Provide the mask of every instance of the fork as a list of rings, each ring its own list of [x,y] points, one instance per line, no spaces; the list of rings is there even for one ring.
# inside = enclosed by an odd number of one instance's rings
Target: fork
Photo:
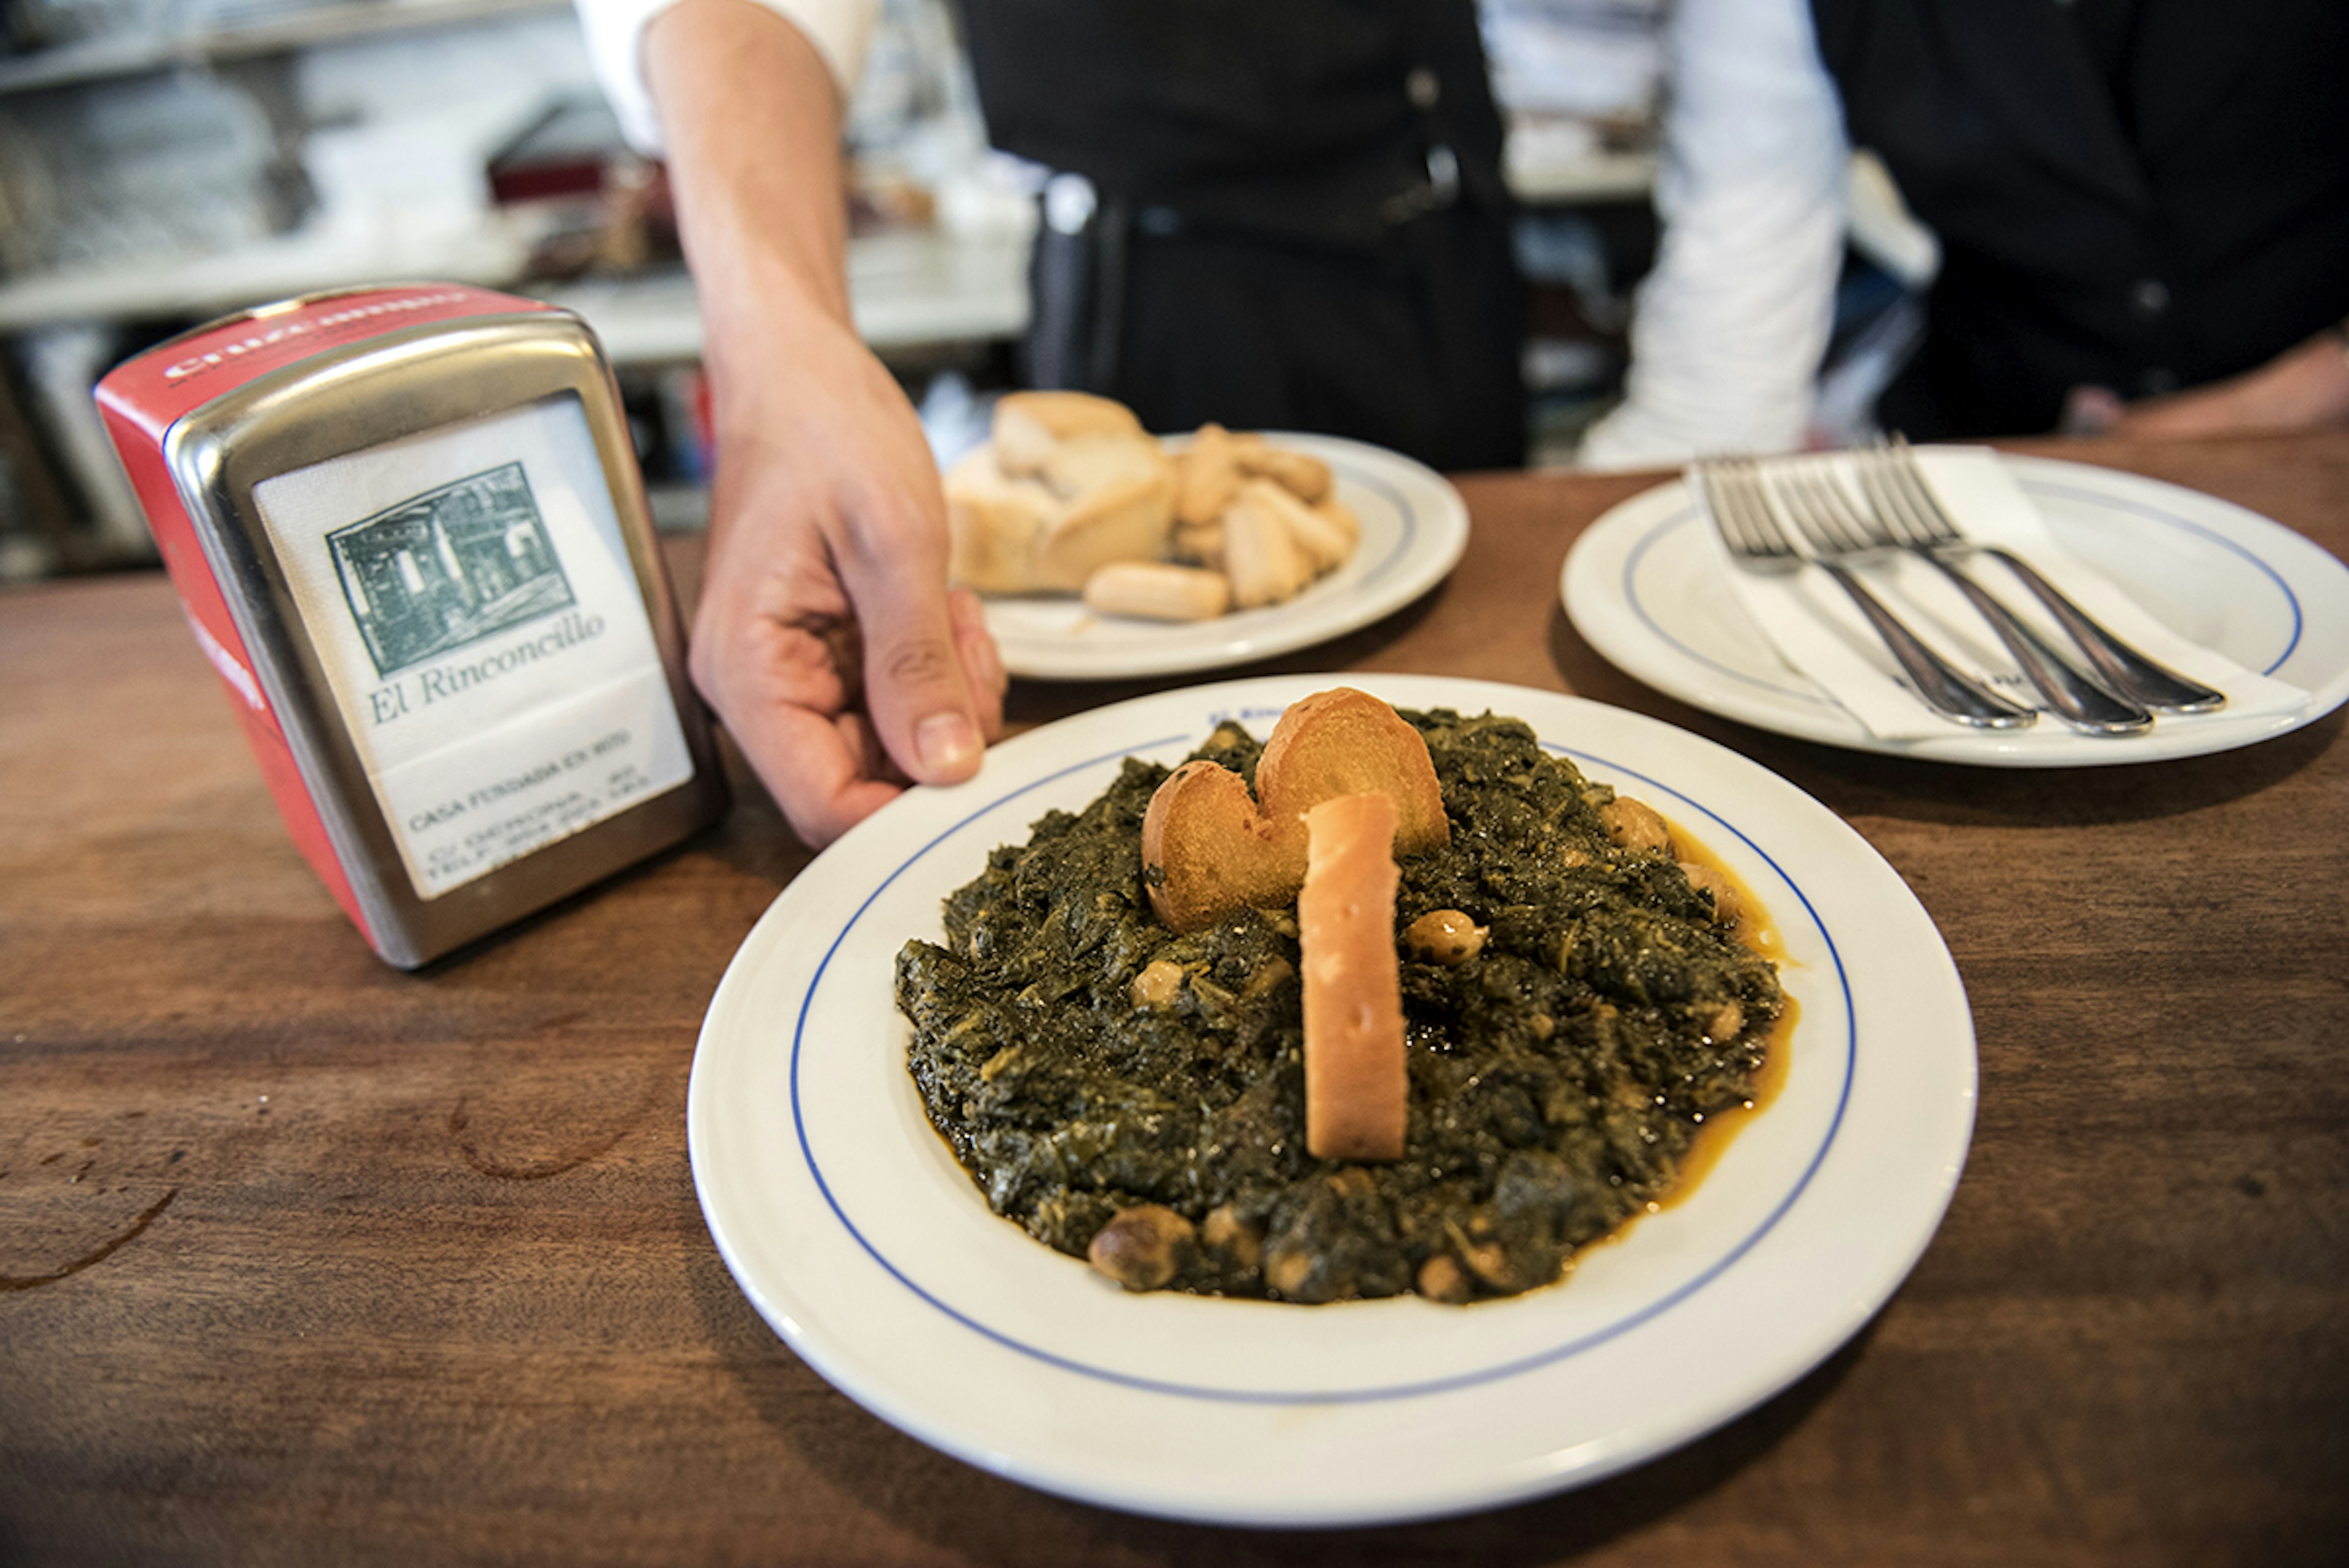
[[[1917,552],[1941,570],[1989,623],[2053,713],[2075,729],[2095,735],[2121,735],[2142,732],[2154,722],[2147,709],[2117,697],[2068,663],[2004,606],[1941,554],[1922,549]],[[1804,464],[1780,470],[1777,491],[1797,526],[1822,555],[1851,559],[1902,551],[1908,547],[1873,511],[1856,507],[1833,476]]]
[[[2101,626],[2023,558],[2001,547],[1978,544],[1964,537],[1933,494],[1908,441],[1897,434],[1868,450],[1857,462],[1861,483],[1877,511],[1910,546],[1937,556],[1977,552],[2002,562],[2035,595],[2090,660],[2097,675],[2114,691],[2153,710],[2190,713],[2216,711],[2228,701],[2223,693],[2179,675],[2147,658]]]
[[[1723,541],[1735,557],[1754,570],[1784,572],[1813,563],[1826,569],[1852,599],[1930,707],[1957,722],[1981,728],[2014,729],[2035,723],[2037,711],[2007,701],[1958,670],[1923,642],[1846,568],[1833,559],[1808,560],[1788,541],[1754,463],[1749,460],[1718,459],[1695,463],[1690,471]]]

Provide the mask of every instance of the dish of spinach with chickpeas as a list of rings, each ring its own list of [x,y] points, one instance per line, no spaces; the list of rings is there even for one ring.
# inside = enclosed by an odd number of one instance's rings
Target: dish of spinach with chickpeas
[[[1409,1100],[1402,1158],[1371,1162],[1314,1158],[1307,1146],[1297,909],[1249,908],[1179,936],[1154,917],[1137,849],[1145,811],[1171,769],[1130,757],[1107,790],[1080,812],[1051,811],[945,900],[945,942],[908,941],[896,961],[897,1003],[914,1024],[909,1066],[931,1120],[996,1212],[1128,1286],[1314,1303],[1413,1293],[1448,1303],[1521,1293],[1559,1280],[1577,1252],[1669,1196],[1710,1123],[1756,1102],[1785,1004],[1774,965],[1750,944],[1759,916],[1649,808],[1588,779],[1516,719],[1436,710],[1401,716],[1424,741],[1439,786],[1450,842],[1401,857],[1393,907]],[[1194,753],[1254,781],[1261,742],[1226,723]]]

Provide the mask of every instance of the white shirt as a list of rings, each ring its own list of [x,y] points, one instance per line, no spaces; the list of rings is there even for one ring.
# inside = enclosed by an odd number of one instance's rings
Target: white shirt
[[[663,139],[656,107],[642,78],[640,40],[647,25],[676,0],[574,0],[596,77],[632,146],[651,156],[662,151]],[[778,13],[797,26],[825,61],[845,101],[861,76],[864,54],[882,0],[750,0]]]
[[[1657,265],[1638,293],[1625,401],[1586,433],[1579,462],[1596,468],[1672,466],[1702,452],[1787,451],[1801,446],[1812,413],[1814,379],[1827,341],[1844,243],[1847,146],[1838,97],[1820,58],[1806,0],[1680,0],[1668,31],[1669,84],[1656,202],[1663,224]]]

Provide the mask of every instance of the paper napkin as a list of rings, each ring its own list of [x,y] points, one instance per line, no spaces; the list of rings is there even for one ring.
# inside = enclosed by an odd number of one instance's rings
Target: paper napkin
[[[2037,508],[1994,451],[1973,447],[1916,448],[1926,482],[1957,527],[1974,543],[2004,547],[2023,558],[2114,634],[2156,661],[2227,693],[2228,705],[2211,715],[2158,714],[2156,728],[2298,710],[2309,700],[2302,689],[2254,672],[2170,629],[2106,577],[2063,549]],[[1761,573],[1735,561],[1716,535],[1712,540],[1723,571],[1754,620],[1788,661],[1881,740],[1936,739],[1970,732],[1926,706],[1843,589],[1822,569]],[[1853,573],[1953,665],[2022,704],[2036,705],[2037,695],[1988,624],[1933,563],[1907,553],[1855,563]],[[2002,564],[1977,556],[1961,566],[2077,666],[2087,662],[2031,592]],[[1766,473],[1799,463],[1838,482],[1856,508],[1865,504],[1853,454],[1828,453],[1765,461]],[[2043,714],[2040,727],[2061,726],[2061,720]],[[1702,487],[1690,483],[1702,506]]]

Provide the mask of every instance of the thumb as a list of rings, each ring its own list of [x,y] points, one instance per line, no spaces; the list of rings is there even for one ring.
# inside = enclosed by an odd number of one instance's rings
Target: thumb
[[[849,584],[863,639],[864,705],[884,747],[906,775],[923,784],[952,784],[974,775],[981,763],[985,740],[971,678],[966,670],[949,609],[943,570],[925,570],[927,561],[882,562]]]

